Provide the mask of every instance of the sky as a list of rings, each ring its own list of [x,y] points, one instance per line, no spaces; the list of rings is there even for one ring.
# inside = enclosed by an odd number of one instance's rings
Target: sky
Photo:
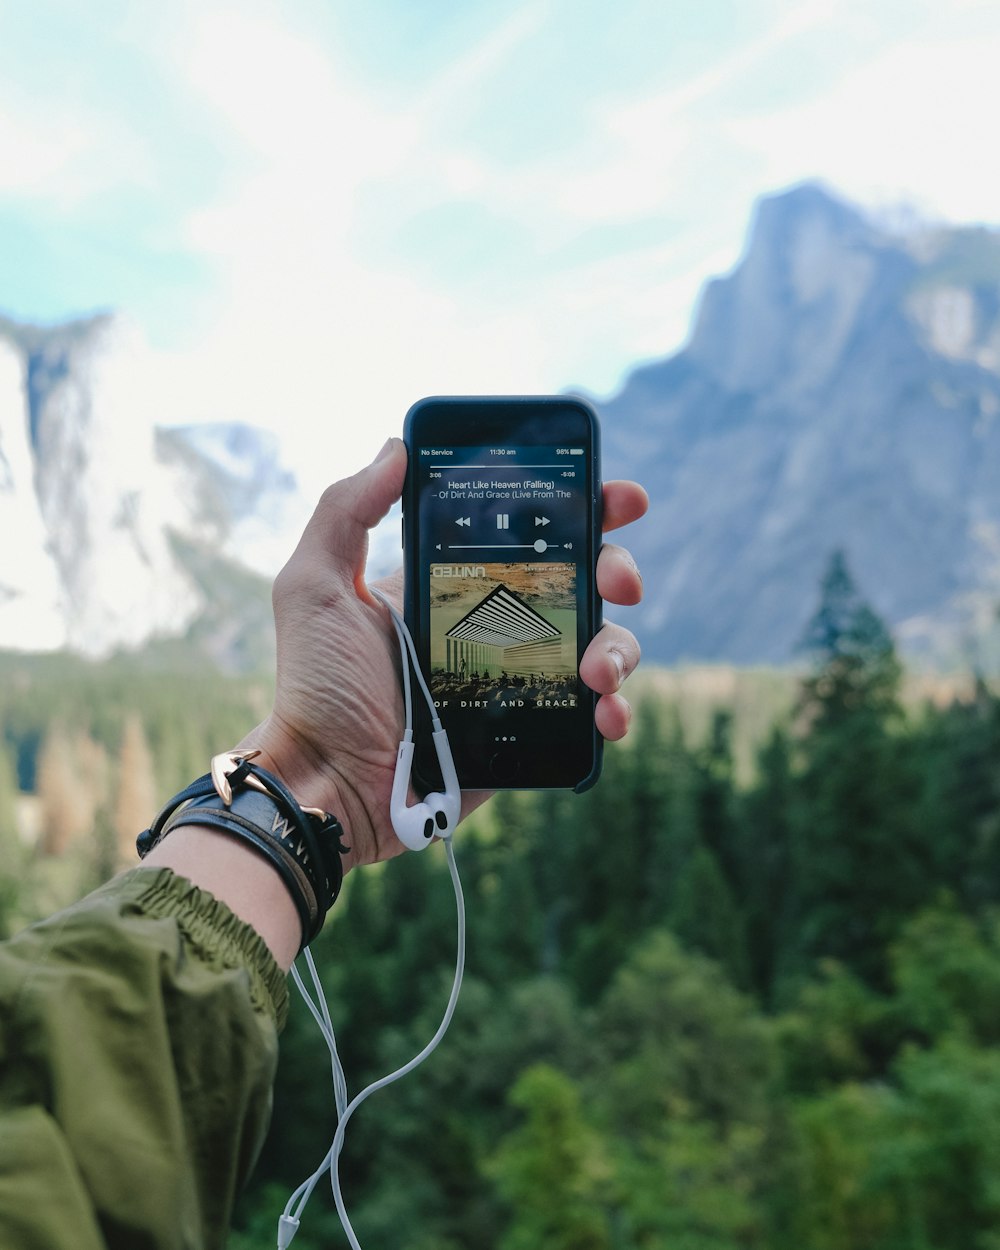
[[[424,394],[584,391],[610,396],[634,366],[675,352],[685,342],[703,283],[738,262],[757,198],[814,177],[855,202],[893,215],[1000,224],[996,127],[1000,106],[1000,6],[993,0],[433,0],[87,0],[0,0],[0,313],[46,324],[105,309],[117,309],[134,328],[136,385],[156,422],[246,420],[279,432],[285,460],[310,490],[367,462],[400,426],[408,405]]]

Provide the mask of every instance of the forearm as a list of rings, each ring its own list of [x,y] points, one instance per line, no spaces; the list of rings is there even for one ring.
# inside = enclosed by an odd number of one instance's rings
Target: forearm
[[[258,936],[225,906],[172,872],[142,868],[118,878],[73,907],[0,946],[0,1164],[0,1245],[42,1245],[61,1250],[92,1244],[84,1230],[97,1227],[108,1250],[126,1250],[137,1245],[221,1247],[225,1241],[234,1197],[250,1172],[268,1124],[279,1028],[288,1006],[284,977]],[[27,1195],[52,1191],[54,1201],[35,1211]]]
[[[266,859],[249,846],[215,829],[194,825],[183,825],[171,831],[144,859],[147,866],[168,868],[226,904],[233,913],[253,928],[266,944],[277,964],[285,971],[289,969],[300,947],[302,936],[299,916],[288,891],[277,872]]]

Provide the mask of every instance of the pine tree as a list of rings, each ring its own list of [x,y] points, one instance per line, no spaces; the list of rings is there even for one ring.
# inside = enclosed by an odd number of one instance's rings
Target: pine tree
[[[915,785],[900,732],[905,724],[899,701],[901,668],[892,639],[882,622],[857,591],[842,553],[836,552],[822,583],[820,605],[806,632],[805,643],[814,664],[803,685],[799,711],[806,732],[801,744],[803,767],[799,780],[795,843],[795,882],[798,929],[796,948],[789,952],[792,965],[823,956],[839,957],[864,975],[877,979],[884,974],[884,949],[905,916],[926,897],[934,882],[928,870],[929,840],[913,819]]]
[[[157,786],[152,755],[140,717],[135,713],[130,713],[124,723],[118,762],[118,778],[113,821],[116,838],[115,868],[135,861],[135,841],[137,833],[148,826],[157,809]]]
[[[899,692],[902,670],[892,639],[884,624],[860,594],[849,570],[844,552],[839,550],[833,553],[821,584],[820,603],[805,632],[800,648],[813,661],[813,671],[803,684],[802,706],[820,728],[832,728],[859,713],[884,721],[899,714]]]
[[[107,795],[107,757],[103,747],[82,730],[71,732],[58,722],[50,727],[44,738],[38,758],[36,784],[41,806],[41,831],[39,849],[44,855],[63,855],[74,842],[94,832],[96,815]]]
[[[935,861],[934,876],[941,886],[954,891],[967,907],[977,912],[1000,901],[1000,776],[996,765],[1000,752],[1000,701],[981,679],[976,681],[972,700],[955,700],[947,708],[927,708],[917,732],[909,738],[915,771],[920,779],[920,820],[924,828],[934,831]]]
[[[758,756],[756,783],[743,798],[738,826],[739,882],[738,892],[746,917],[747,962],[750,984],[765,1003],[770,1003],[780,951],[789,937],[789,912],[793,865],[793,780],[790,743],[786,732],[776,726]]]
[[[670,916],[670,927],[688,947],[712,957],[725,967],[733,984],[742,987],[748,982],[745,936],[740,909],[721,869],[715,853],[702,842],[677,878],[675,905]]]
[[[12,931],[21,893],[21,877],[25,857],[23,846],[19,838],[16,779],[13,761],[0,734],[0,941]]]
[[[498,1242],[500,1250],[535,1250],[543,1246],[551,1250],[606,1250],[611,1244],[608,1216],[601,1198],[602,1181],[605,1185],[610,1171],[602,1151],[600,1138],[585,1120],[579,1090],[568,1077],[548,1065],[538,1064],[524,1072],[511,1093],[510,1102],[524,1114],[523,1123],[503,1139],[490,1167],[502,1195],[511,1204],[511,1220]]]

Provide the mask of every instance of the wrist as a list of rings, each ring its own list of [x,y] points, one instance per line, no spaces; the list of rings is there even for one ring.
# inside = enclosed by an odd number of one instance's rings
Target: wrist
[[[365,807],[353,785],[325,762],[318,751],[290,730],[273,713],[244,739],[235,750],[239,752],[255,749],[259,752],[255,762],[279,779],[295,797],[301,807],[319,809],[336,817],[343,831],[342,843],[352,849],[369,821]],[[354,864],[356,857],[350,852],[342,858],[345,872]]]
[[[252,850],[271,866],[283,883],[299,915],[302,947],[319,933],[329,910],[338,897],[343,877],[343,830],[336,817],[326,811],[301,805],[281,779],[257,763],[259,749],[221,753],[212,758],[210,770],[168,801],[150,825],[136,840],[140,858],[146,858],[181,827],[196,826],[202,834],[208,828],[216,829]]]

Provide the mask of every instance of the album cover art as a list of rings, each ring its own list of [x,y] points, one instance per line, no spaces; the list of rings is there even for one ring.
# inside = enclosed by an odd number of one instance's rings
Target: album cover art
[[[576,569],[573,563],[491,563],[479,565],[434,564],[430,568],[431,694],[442,705],[466,707],[575,707],[578,693],[577,664]]]

